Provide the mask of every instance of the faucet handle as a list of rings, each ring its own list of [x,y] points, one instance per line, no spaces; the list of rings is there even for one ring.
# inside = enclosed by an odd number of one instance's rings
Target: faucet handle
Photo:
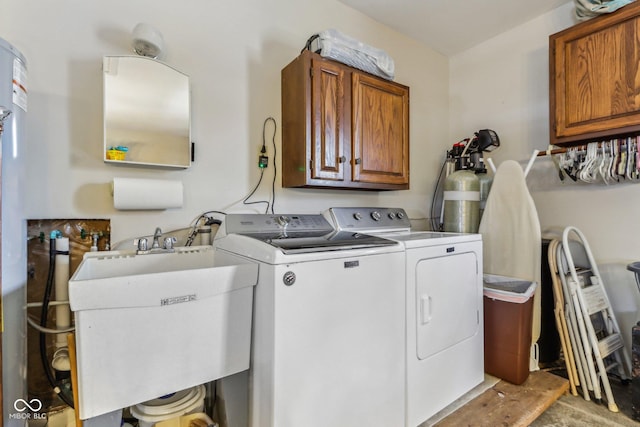
[[[147,238],[139,238],[141,239],[137,239],[137,247],[139,251],[147,251],[148,249],[148,242]]]
[[[164,249],[173,249],[174,245],[177,241],[178,240],[174,237],[165,237],[164,240]]]

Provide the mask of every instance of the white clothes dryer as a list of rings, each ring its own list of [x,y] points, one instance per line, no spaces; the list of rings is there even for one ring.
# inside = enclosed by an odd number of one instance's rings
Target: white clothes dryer
[[[406,396],[407,400],[406,427],[416,427],[484,381],[483,287],[482,276],[482,240],[480,234],[470,234],[410,231],[410,222],[405,211],[399,208],[332,208],[324,214],[338,229],[375,235],[402,243],[405,249],[406,287]]]

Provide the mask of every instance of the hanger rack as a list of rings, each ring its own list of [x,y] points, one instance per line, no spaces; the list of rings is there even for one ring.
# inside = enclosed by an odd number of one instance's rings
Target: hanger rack
[[[550,146],[549,150],[543,151],[539,151],[537,155],[539,157],[549,155],[562,154],[570,151],[585,152],[590,144],[597,144],[598,149],[601,149],[603,144],[606,146],[610,146],[612,144],[616,144],[621,147],[626,148],[628,143],[637,144],[640,139],[640,135],[636,136],[624,138],[617,138],[607,141],[598,142],[594,142],[566,147]]]
[[[623,182],[640,182],[640,135],[613,139],[608,141],[594,142],[568,147],[554,147],[550,146],[548,150],[538,152],[536,156],[550,156],[556,166],[560,179],[564,180],[567,176],[574,181],[580,181],[590,183],[596,183],[601,182],[607,184]]]
[[[567,147],[562,147],[558,148],[555,148],[551,149],[551,148],[546,151],[540,151],[537,153],[537,157],[541,157],[549,155],[559,154],[566,153],[569,148]],[[583,150],[586,149],[586,146],[580,144],[579,148]]]

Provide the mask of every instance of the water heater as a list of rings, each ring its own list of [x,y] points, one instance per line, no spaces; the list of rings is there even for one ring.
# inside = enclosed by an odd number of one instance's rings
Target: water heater
[[[19,417],[20,413],[15,409],[16,403],[22,399],[27,399],[26,380],[26,312],[25,314],[27,273],[26,224],[23,205],[26,160],[24,150],[24,126],[27,109],[27,72],[25,57],[5,40],[0,39],[0,109],[3,113],[0,156],[1,160],[0,178],[1,186],[1,273],[3,328],[2,339],[2,382],[3,418],[6,426],[23,426],[25,421]]]

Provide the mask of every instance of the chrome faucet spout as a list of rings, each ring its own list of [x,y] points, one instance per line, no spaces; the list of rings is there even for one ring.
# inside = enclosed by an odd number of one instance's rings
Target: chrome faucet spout
[[[176,237],[168,236],[163,238],[161,227],[157,227],[155,230],[151,247],[148,247],[148,240],[146,237],[134,240],[134,243],[137,244],[137,250],[136,254],[141,255],[150,254],[175,253],[174,245],[177,241]]]
[[[157,227],[155,230],[153,239],[152,248],[152,249],[156,248],[160,248],[160,239],[162,236],[162,232],[160,227]]]

